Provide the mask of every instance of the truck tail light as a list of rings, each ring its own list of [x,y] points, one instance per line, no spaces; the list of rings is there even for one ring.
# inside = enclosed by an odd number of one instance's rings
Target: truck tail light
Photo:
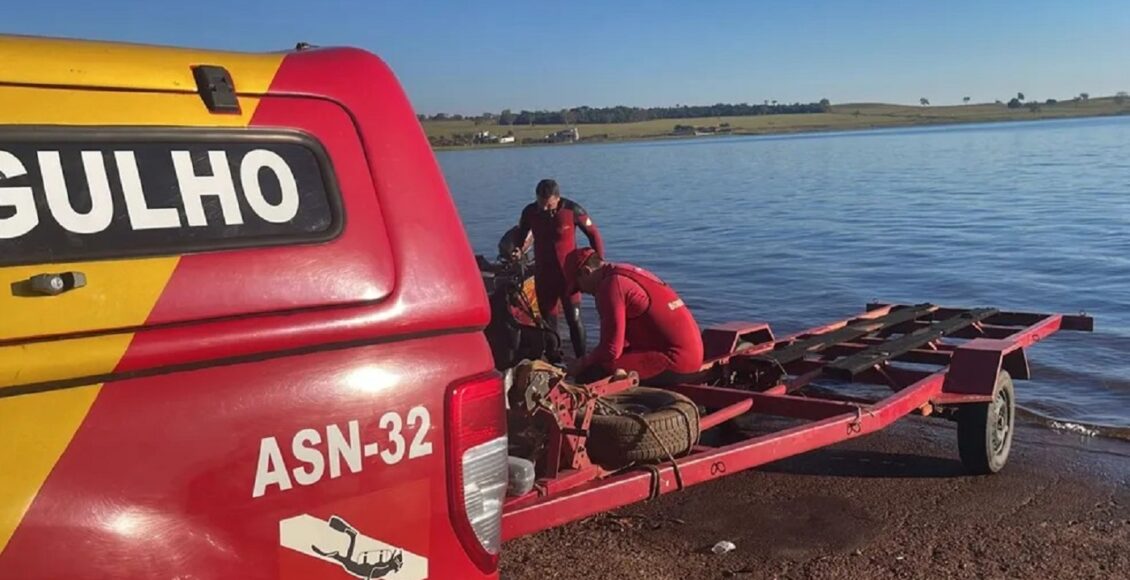
[[[484,573],[493,573],[497,568],[501,539],[502,509],[508,482],[508,448],[503,381],[498,372],[492,372],[452,385],[447,398],[446,427],[448,454],[449,510],[456,533],[467,552]]]

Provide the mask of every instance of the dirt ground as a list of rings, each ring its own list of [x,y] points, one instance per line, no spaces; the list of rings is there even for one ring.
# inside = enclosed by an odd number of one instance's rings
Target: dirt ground
[[[1024,427],[1018,430],[1008,466],[996,476],[965,476],[957,459],[955,431],[950,424],[913,418],[870,436],[738,474],[555,529],[508,542],[503,548],[502,579],[880,578],[1130,578],[1130,444]],[[724,555],[710,554],[710,547],[721,539],[735,543],[737,549]]]

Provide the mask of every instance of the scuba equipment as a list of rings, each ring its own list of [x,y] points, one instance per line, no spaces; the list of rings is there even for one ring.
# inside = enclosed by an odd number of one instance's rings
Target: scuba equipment
[[[479,254],[476,258],[490,302],[491,320],[485,332],[493,354],[496,369],[502,371],[525,359],[542,359],[555,363],[562,361],[561,340],[556,328],[539,312],[534,285],[532,261],[527,254],[520,252],[521,244],[513,238],[517,228],[512,228],[500,239],[498,261],[492,263]]]

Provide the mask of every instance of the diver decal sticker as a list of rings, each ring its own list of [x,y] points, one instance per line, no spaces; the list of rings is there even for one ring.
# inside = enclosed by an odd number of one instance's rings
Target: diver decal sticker
[[[331,516],[328,521],[305,514],[280,521],[280,545],[291,550],[338,565],[354,577],[369,580],[385,579],[394,580],[422,580],[428,576],[428,560],[424,557],[364,535],[339,516]]]

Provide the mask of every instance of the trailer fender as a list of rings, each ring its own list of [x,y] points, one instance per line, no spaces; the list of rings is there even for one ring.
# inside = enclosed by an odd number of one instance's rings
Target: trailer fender
[[[731,355],[744,343],[751,347],[761,347],[770,346],[775,340],[769,324],[762,322],[750,322],[736,321],[704,329],[702,333],[704,348],[704,363],[703,370],[707,369],[717,360]]]
[[[994,391],[999,373],[1003,368],[1013,379],[1027,379],[1031,376],[1025,351],[1019,343],[1011,341],[991,339],[974,339],[956,349],[942,388],[942,392],[948,394],[991,396]]]

